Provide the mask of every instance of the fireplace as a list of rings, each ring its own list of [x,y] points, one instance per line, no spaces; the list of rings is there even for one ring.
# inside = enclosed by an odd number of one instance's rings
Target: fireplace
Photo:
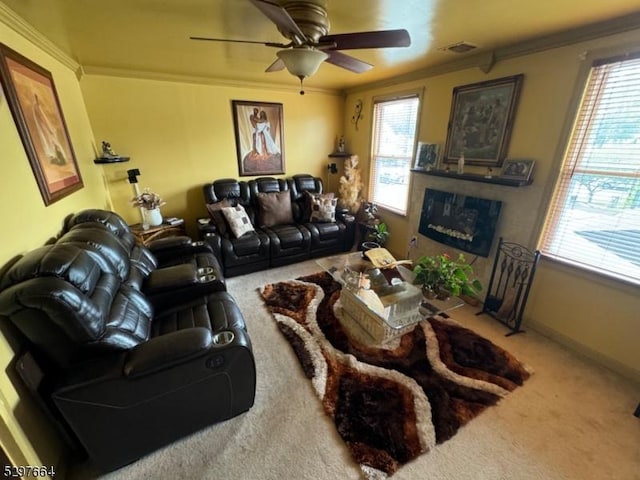
[[[431,189],[425,189],[423,204],[420,218],[419,233],[433,240],[469,253],[484,257],[488,257],[495,233],[500,212],[502,205],[501,201],[492,200]]]

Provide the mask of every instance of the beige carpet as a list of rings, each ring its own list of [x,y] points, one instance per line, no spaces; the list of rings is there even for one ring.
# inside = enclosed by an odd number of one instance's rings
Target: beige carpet
[[[534,480],[635,480],[640,479],[640,420],[632,415],[640,399],[640,387],[605,369],[582,359],[534,332],[506,338],[504,327],[486,316],[476,317],[474,307],[464,307],[452,313],[453,318],[504,348],[536,371],[526,384],[503,399],[498,407],[489,409],[460,430],[454,437],[403,467],[393,476],[393,480]],[[226,422],[212,426],[104,477],[111,479],[209,479],[234,480],[273,479],[344,480],[361,478],[359,471],[323,410],[290,347],[263,306],[257,288],[267,283],[290,279],[320,270],[313,260],[296,265],[229,279],[229,291],[236,297],[244,314],[253,344],[258,374],[256,402],[249,412]],[[91,478],[88,469],[76,469],[73,478]]]

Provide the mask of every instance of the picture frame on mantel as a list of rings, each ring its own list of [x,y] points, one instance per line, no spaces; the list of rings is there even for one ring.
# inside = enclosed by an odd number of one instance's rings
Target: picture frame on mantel
[[[83,182],[52,76],[50,72],[0,42],[0,79],[4,88],[5,95],[45,205],[49,205],[82,188]]]
[[[428,171],[435,169],[437,167],[438,155],[438,144],[422,142],[418,142],[415,158],[414,169]]]
[[[248,101],[232,100],[232,106],[239,176],[247,176],[285,174],[283,119],[283,106],[279,103],[255,102]]]
[[[452,103],[443,158],[443,163],[457,163],[463,153],[465,164],[500,168],[506,155],[524,74],[511,76],[453,88]]]
[[[532,173],[535,162],[533,159],[506,159],[501,171],[500,177],[502,178],[525,181],[529,181]]]

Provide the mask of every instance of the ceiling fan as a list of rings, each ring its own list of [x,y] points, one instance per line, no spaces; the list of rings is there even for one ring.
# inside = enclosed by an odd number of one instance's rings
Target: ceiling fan
[[[281,49],[276,54],[278,58],[267,68],[266,72],[280,71],[285,68],[293,75],[299,78],[302,86],[303,79],[313,75],[324,61],[355,73],[361,73],[371,69],[373,65],[341,52],[341,50],[400,47],[409,47],[412,42],[407,31],[403,29],[360,32],[329,35],[330,24],[324,2],[309,0],[283,0],[281,5],[274,0],[248,0],[275,24],[281,34],[288,39],[288,43],[265,42],[248,40],[213,38],[191,36],[192,40],[257,44]]]

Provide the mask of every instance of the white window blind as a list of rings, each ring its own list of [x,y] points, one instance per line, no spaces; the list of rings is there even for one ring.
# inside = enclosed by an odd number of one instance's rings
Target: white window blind
[[[374,119],[371,170],[370,176],[371,180],[370,201],[402,214],[406,214],[409,189],[410,170],[412,162],[415,140],[419,101],[417,94],[405,97],[374,102]]]
[[[567,149],[559,180],[543,232],[540,248],[543,254],[605,274],[640,284],[640,58],[636,56],[597,62],[592,69]]]

